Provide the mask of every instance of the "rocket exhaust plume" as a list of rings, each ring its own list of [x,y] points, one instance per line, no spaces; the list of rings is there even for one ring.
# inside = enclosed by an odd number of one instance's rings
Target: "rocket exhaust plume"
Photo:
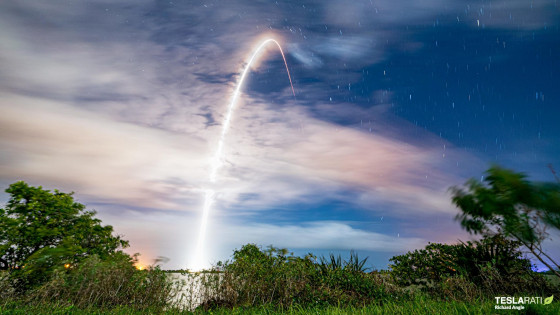
[[[225,140],[240,91],[246,76],[261,50],[269,44],[272,43],[276,44],[282,56],[290,83],[292,93],[295,99],[295,93],[290,73],[283,50],[280,45],[275,39],[270,38],[263,41],[254,51],[250,57],[238,80],[237,85],[233,93],[226,115],[223,120],[221,134],[214,154],[210,162],[209,180],[211,185],[215,183],[217,174],[222,165],[223,148]],[[209,216],[216,193],[215,189],[206,189],[202,215],[195,255],[195,260],[193,266],[193,270],[202,270],[207,264],[204,251],[206,232]]]

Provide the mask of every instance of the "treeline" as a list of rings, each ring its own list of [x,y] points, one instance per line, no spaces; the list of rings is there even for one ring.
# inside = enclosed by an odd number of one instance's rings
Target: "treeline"
[[[389,270],[370,271],[365,268],[367,259],[359,259],[357,254],[351,252],[349,260],[343,260],[341,256],[317,257],[311,254],[304,257],[293,256],[285,250],[272,247],[263,249],[254,244],[249,244],[234,252],[232,260],[216,266],[222,272],[203,278],[203,303],[200,307],[206,310],[220,308],[253,307],[268,305],[283,309],[298,305],[323,307],[341,305],[357,307],[368,305],[411,301],[420,296],[428,296],[433,300],[444,302],[454,301],[469,302],[491,299],[495,296],[512,296],[516,295],[537,296],[559,295],[560,288],[542,274],[533,271],[529,260],[523,256],[519,248],[519,242],[508,240],[499,235],[477,241],[450,245],[433,243],[422,249],[390,258],[391,264]]]
[[[540,183],[528,181],[524,175],[493,166],[487,172],[484,182],[470,180],[464,186],[451,188],[454,202],[460,210],[457,219],[467,231],[483,236],[479,241],[451,244],[430,244],[424,248],[391,258],[390,270],[369,270],[365,268],[367,259],[361,259],[353,252],[346,261],[339,256],[317,257],[311,254],[302,258],[289,254],[288,250],[271,247],[263,249],[254,244],[248,244],[233,252],[232,260],[221,263],[204,272],[179,276],[162,270],[156,265],[143,270],[136,269],[137,257],[122,252],[128,242],[115,235],[111,226],[103,226],[93,211],[88,211],[69,194],[56,190],[52,192],[20,182],[13,183],[6,191],[11,196],[4,208],[0,208],[0,313],[48,313],[71,310],[80,310],[86,313],[106,312],[179,313],[196,308],[201,311],[229,310],[262,307],[276,309],[344,307],[396,307],[379,312],[393,312],[402,304],[418,308],[418,302],[437,306],[449,303],[467,309],[478,303],[490,303],[497,296],[534,296],[545,297],[560,296],[560,275],[556,261],[541,245],[549,238],[548,229],[560,229],[560,183]],[[523,252],[530,253],[550,269],[551,276],[535,272]],[[558,302],[553,305],[531,305],[536,311],[559,312]],[[411,313],[409,308],[398,312]]]

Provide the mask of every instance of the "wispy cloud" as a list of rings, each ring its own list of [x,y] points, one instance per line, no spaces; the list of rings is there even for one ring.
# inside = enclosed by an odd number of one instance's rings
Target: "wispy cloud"
[[[58,185],[70,190],[77,190],[81,196],[108,201],[125,203],[131,205],[156,208],[157,207],[177,209],[177,204],[173,200],[177,198],[184,198],[185,193],[194,194],[201,183],[196,180],[204,177],[205,155],[207,148],[204,141],[200,139],[115,121],[89,111],[54,102],[39,99],[4,96],[0,105],[3,114],[0,116],[2,135],[1,141],[3,149],[1,170],[3,178],[26,179],[39,184],[43,181],[51,186]]]
[[[349,249],[388,252],[396,252],[407,251],[425,245],[426,241],[420,238],[412,238],[389,236],[379,233],[366,231],[353,228],[347,224],[336,222],[310,222],[298,225],[247,224],[243,226],[225,225],[216,230],[214,238],[226,240],[226,247],[233,248],[249,243],[256,243],[266,246],[271,244],[275,246],[293,249],[335,249],[342,250]]]

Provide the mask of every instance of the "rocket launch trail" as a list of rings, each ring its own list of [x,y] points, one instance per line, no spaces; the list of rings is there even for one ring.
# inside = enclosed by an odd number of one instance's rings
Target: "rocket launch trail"
[[[258,58],[259,53],[268,45],[274,43],[278,48],[283,59],[293,95],[295,99],[295,91],[293,85],[291,76],[284,53],[279,43],[274,39],[270,38],[263,41],[254,51],[250,57],[241,73],[234,91],[222,124],[222,128],[219,140],[215,151],[210,162],[209,181],[211,187],[215,183],[217,175],[222,165],[223,155],[223,148],[232,118],[240,92],[247,74],[252,65]],[[195,261],[193,265],[193,270],[199,270],[204,268],[207,264],[204,251],[206,233],[209,217],[216,193],[213,187],[205,190],[204,202],[200,227],[196,248],[195,256]]]

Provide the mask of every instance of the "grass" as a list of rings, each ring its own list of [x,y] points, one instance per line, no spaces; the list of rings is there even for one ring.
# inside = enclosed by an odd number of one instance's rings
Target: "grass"
[[[556,302],[549,305],[528,305],[523,311],[513,310],[494,310],[495,304],[493,300],[475,301],[476,302],[439,301],[427,296],[419,296],[412,300],[400,302],[387,302],[382,305],[370,305],[358,307],[340,305],[324,307],[318,306],[314,307],[294,306],[286,308],[273,307],[269,305],[248,307],[223,308],[207,311],[198,311],[192,312],[173,309],[165,311],[145,309],[141,311],[128,307],[118,307],[111,309],[87,308],[81,309],[71,306],[63,306],[56,304],[46,304],[38,306],[33,306],[14,303],[0,306],[0,314],[35,314],[40,315],[45,314],[112,314],[116,315],[133,314],[212,314],[218,315],[223,314],[328,314],[336,315],[349,314],[396,314],[409,315],[432,314],[467,314],[471,315],[484,314],[560,314],[560,303]]]
[[[412,301],[408,301],[401,303],[386,303],[383,305],[372,305],[361,307],[352,307],[336,306],[307,308],[300,306],[296,306],[285,309],[278,309],[266,307],[237,308],[231,309],[218,309],[206,314],[294,314],[330,314],[334,315],[351,314],[393,314],[400,315],[443,314],[467,314],[471,315],[494,314],[560,314],[560,304],[556,303],[549,305],[531,305],[526,307],[524,311],[512,310],[494,310],[494,301],[489,300],[480,302],[469,303],[461,302],[445,302],[433,300],[426,298],[419,298]]]
[[[545,274],[544,276],[551,284],[556,286],[560,286],[560,278],[557,277],[557,276],[550,274]]]

